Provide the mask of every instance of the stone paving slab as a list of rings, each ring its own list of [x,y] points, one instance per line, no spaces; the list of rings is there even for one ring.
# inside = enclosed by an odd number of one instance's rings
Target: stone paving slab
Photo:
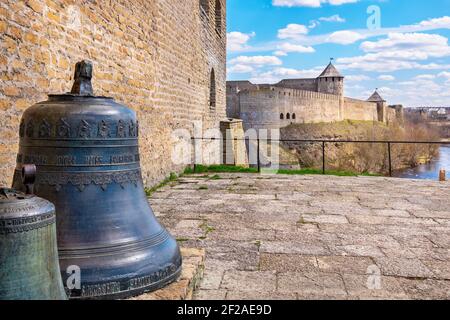
[[[150,293],[145,294],[129,299],[130,300],[191,300],[194,292],[200,282],[203,275],[205,255],[204,249],[186,248],[181,248],[181,252],[183,260],[182,272],[178,280],[164,288]]]
[[[167,186],[155,193],[149,201],[157,216],[183,246],[204,249],[206,253],[204,277],[194,295],[195,299],[407,299],[450,299],[450,183],[375,177],[294,176],[282,175],[234,174],[219,173],[220,179],[210,179],[204,175],[193,175],[181,178],[176,186]]]

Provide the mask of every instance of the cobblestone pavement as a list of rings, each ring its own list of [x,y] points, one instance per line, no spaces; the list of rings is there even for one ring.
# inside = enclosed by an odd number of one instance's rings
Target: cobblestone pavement
[[[150,200],[155,213],[184,247],[206,248],[206,256],[204,277],[195,295],[197,299],[450,299],[450,183],[369,177],[295,176],[243,174],[219,174],[210,176],[194,175],[181,178],[176,185],[168,186],[155,193]]]

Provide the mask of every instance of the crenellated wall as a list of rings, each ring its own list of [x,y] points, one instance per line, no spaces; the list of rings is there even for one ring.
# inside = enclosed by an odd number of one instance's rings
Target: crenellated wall
[[[244,122],[244,126],[246,130],[250,128],[260,129],[264,128],[269,129],[281,128],[296,123],[308,123],[335,122],[345,120],[378,121],[377,107],[376,103],[343,97],[336,95],[300,90],[275,87],[265,85],[256,89],[244,90],[239,93],[240,117]]]
[[[280,88],[272,86],[261,86],[256,90],[245,90],[239,93],[240,105],[240,117],[244,122],[245,128],[278,128],[286,126],[293,123],[302,123],[332,121],[340,121],[342,118],[342,100],[339,96],[315,92],[292,89]]]
[[[346,120],[377,121],[389,124],[398,123],[403,124],[403,109],[401,105],[389,107],[377,91],[367,101],[344,97],[344,79],[331,63],[318,78],[310,79],[285,79],[273,85],[267,84],[255,85],[248,81],[227,81],[227,113],[228,117],[243,119],[245,129],[253,128],[260,129],[280,128],[297,123],[307,123],[334,122]]]

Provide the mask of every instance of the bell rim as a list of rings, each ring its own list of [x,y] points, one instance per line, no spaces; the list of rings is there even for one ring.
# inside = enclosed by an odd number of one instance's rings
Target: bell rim
[[[176,281],[181,277],[182,271],[182,262],[177,270],[165,278],[158,281],[143,287],[129,290],[124,290],[116,293],[110,294],[101,295],[89,297],[85,296],[71,296],[70,292],[66,292],[68,300],[125,300],[132,299],[138,296],[145,294],[151,293],[163,288],[172,283]]]

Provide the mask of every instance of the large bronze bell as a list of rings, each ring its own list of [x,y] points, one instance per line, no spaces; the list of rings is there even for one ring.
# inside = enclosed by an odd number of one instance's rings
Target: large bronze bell
[[[56,208],[59,254],[62,278],[71,299],[123,298],[158,289],[175,280],[181,272],[181,257],[178,245],[168,232],[158,222],[149,205],[145,194],[141,175],[138,142],[139,127],[135,112],[110,98],[94,96],[91,83],[92,73],[92,64],[85,60],[76,65],[74,86],[70,94],[50,95],[48,101],[38,103],[25,111],[20,126],[20,145],[13,187],[23,190],[24,186],[18,176],[23,163],[35,163],[37,167],[35,190],[36,194],[54,203]],[[77,275],[80,283],[77,287]]]
[[[58,259],[55,217],[55,206],[48,201],[31,194],[27,194],[10,189],[0,188],[0,300],[63,300],[67,299],[61,278]],[[24,166],[25,181],[30,193],[35,173],[26,170]]]

